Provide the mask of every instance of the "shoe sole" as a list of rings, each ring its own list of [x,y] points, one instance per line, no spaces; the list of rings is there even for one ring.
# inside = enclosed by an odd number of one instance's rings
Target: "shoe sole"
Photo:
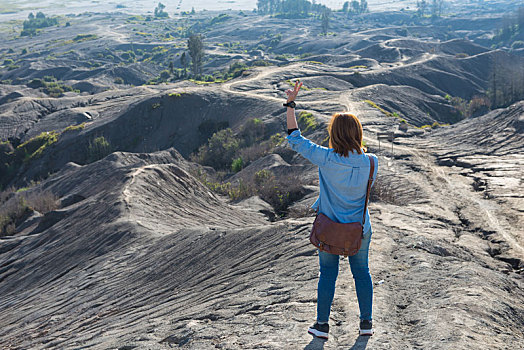
[[[360,335],[371,336],[374,334],[374,330],[372,329],[360,329],[359,333]]]
[[[317,330],[313,328],[309,328],[308,331],[308,333],[313,335],[319,338],[328,339],[328,333],[322,332]]]

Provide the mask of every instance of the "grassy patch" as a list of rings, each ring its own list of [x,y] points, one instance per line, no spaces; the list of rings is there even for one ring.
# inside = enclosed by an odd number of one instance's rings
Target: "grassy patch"
[[[172,92],[174,93],[169,93],[168,96],[170,97],[177,98],[182,97],[182,95],[186,94],[185,92],[181,92],[177,93],[178,92]]]
[[[18,146],[15,151],[18,157],[18,158],[22,158],[25,163],[40,156],[47,147],[56,142],[57,142],[59,134],[55,130],[50,132],[43,132]]]
[[[298,116],[298,121],[297,119],[300,129],[304,132],[306,132],[310,130],[315,130],[318,126],[318,124],[314,116],[310,113],[305,111],[301,111]]]
[[[68,132],[77,131],[84,129],[86,125],[86,122],[84,122],[78,125],[71,125],[65,128],[62,133]]]
[[[372,107],[377,109],[387,116],[393,116],[393,114],[392,113],[385,110],[372,101],[370,100],[364,100],[364,102],[365,102]]]
[[[222,83],[227,81],[228,80],[220,79],[215,79],[211,81],[207,81],[192,79],[190,79],[188,80],[198,85],[205,85],[209,84]]]
[[[43,214],[59,208],[59,198],[50,191],[32,191],[26,194],[27,188],[22,188],[17,190],[9,189],[0,193],[0,237],[4,236],[13,235],[16,231],[16,226],[20,224],[30,216],[33,210]]]
[[[210,24],[211,26],[217,24],[225,22],[231,18],[232,18],[230,15],[226,14],[221,14],[215,17],[210,20]]]
[[[304,194],[303,183],[299,176],[286,176],[278,178],[269,170],[264,169],[257,172],[250,178],[246,179],[240,179],[237,183],[209,181],[206,176],[201,173],[194,174],[203,184],[213,191],[227,196],[232,200],[239,200],[251,197],[257,195],[272,206],[277,214],[282,217],[286,215],[289,206],[295,201],[301,198]]]
[[[96,34],[79,34],[72,40],[77,43],[91,40],[94,40],[98,38]]]
[[[29,87],[36,89],[40,88],[46,94],[51,97],[58,98],[63,96],[65,92],[69,91],[73,91],[77,93],[81,91],[73,89],[71,86],[65,84],[61,81],[57,81],[53,76],[45,76],[41,79],[37,78],[32,80],[26,84]]]
[[[423,125],[419,127],[417,127],[415,128],[422,129],[426,129],[430,128],[430,129],[442,127],[451,125],[447,123],[442,124],[436,121],[433,124],[429,125],[430,124]]]

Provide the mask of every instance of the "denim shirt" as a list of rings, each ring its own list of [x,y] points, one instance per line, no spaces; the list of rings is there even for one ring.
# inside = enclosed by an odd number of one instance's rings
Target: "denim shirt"
[[[359,154],[351,151],[346,158],[333,150],[316,144],[301,135],[300,130],[296,130],[286,137],[292,149],[319,167],[319,183],[320,193],[312,208],[327,216],[333,221],[342,223],[355,222],[362,222],[368,180],[370,169],[370,161],[365,153]],[[371,229],[369,211],[367,211],[363,231],[365,236]],[[373,179],[374,184],[378,168],[378,159],[376,155],[368,154],[375,160]]]

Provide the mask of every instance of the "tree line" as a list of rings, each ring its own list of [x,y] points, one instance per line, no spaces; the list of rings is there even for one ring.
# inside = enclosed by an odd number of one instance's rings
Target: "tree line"
[[[23,22],[23,29],[20,36],[31,36],[36,34],[38,29],[58,25],[58,19],[55,17],[46,17],[45,13],[39,12],[35,16],[32,12],[28,14],[28,19]]]
[[[495,108],[506,107],[517,101],[524,100],[524,67],[517,62],[510,56],[499,51],[494,53],[491,65],[489,81],[489,87],[487,93],[490,100],[491,108]]]
[[[349,16],[352,15],[356,15],[364,13],[369,12],[368,5],[366,0],[360,0],[360,2],[356,0],[354,0],[350,2],[348,1],[344,2],[342,9],[342,12]]]
[[[512,48],[520,48],[524,47],[524,7],[519,7],[513,15],[503,17],[501,23],[500,28],[495,34],[492,41],[496,48],[505,45]]]
[[[264,15],[278,15],[290,18],[301,18],[308,17],[312,13],[320,14],[329,9],[327,6],[321,4],[313,3],[307,0],[257,0],[257,13]]]
[[[429,15],[433,18],[441,17],[443,12],[444,4],[444,0],[432,0],[431,5],[430,5],[429,1],[423,0],[419,0],[416,4],[416,13],[418,17],[424,17],[428,11],[429,10],[430,11]]]

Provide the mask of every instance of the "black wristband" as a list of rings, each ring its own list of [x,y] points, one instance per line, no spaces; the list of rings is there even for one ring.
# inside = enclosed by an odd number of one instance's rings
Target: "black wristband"
[[[300,129],[296,128],[291,128],[293,129],[288,129],[287,131],[289,136],[293,131],[298,130]]]
[[[284,102],[283,106],[291,108],[295,108],[296,107],[296,103],[293,101],[289,101],[291,102],[285,103]]]

